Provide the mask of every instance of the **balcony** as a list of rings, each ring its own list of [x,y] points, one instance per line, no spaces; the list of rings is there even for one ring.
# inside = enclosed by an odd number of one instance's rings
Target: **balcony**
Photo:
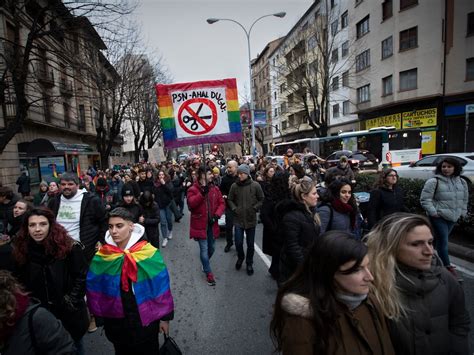
[[[38,81],[44,86],[49,88],[54,87],[55,83],[54,82],[54,73],[52,69],[47,66],[46,67],[38,69]]]
[[[63,78],[62,77],[60,84],[60,92],[62,96],[67,97],[72,97],[73,95],[73,90],[72,81],[69,81]]]

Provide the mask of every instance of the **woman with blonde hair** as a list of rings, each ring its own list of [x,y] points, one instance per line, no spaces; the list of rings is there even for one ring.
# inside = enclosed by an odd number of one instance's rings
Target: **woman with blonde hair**
[[[433,248],[433,235],[431,225],[426,217],[418,215],[398,212],[390,215],[379,222],[367,236],[371,269],[374,277],[373,290],[375,298],[381,306],[385,316],[392,320],[391,335],[397,354],[468,354],[469,317],[465,305],[464,293],[458,282],[442,265]]]
[[[283,238],[283,245],[280,255],[280,270],[279,283],[284,282],[290,278],[299,265],[303,263],[304,257],[307,250],[312,243],[320,235],[320,224],[318,216],[314,212],[318,199],[318,195],[315,182],[309,177],[298,178],[294,175],[289,182],[291,199],[287,199],[281,202],[277,205],[276,210]]]

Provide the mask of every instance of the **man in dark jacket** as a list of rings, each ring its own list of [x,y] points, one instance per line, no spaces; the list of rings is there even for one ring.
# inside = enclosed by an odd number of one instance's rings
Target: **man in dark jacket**
[[[7,227],[8,221],[13,220],[13,209],[16,203],[20,198],[14,194],[13,190],[9,187],[5,186],[1,186],[0,189],[0,234],[5,232]]]
[[[337,166],[329,168],[326,172],[325,177],[325,185],[326,187],[332,182],[337,179],[344,178],[348,179],[353,185],[355,182],[355,175],[350,165],[346,156],[341,156]]]
[[[220,186],[219,187],[225,202],[226,202],[225,217],[226,227],[225,225],[226,242],[227,242],[224,250],[226,253],[229,252],[233,244],[233,213],[228,203],[227,198],[232,184],[238,180],[237,175],[237,171],[238,165],[235,160],[230,160],[227,164],[227,170],[226,174],[222,177]]]
[[[236,247],[238,254],[238,259],[235,266],[238,271],[241,268],[245,255],[243,248],[243,237],[245,232],[247,240],[247,255],[246,260],[247,268],[247,273],[250,277],[254,272],[253,263],[255,232],[257,221],[256,214],[262,205],[264,197],[260,184],[252,180],[250,176],[250,169],[248,165],[243,164],[238,167],[238,181],[231,186],[227,200],[229,206],[234,214],[235,238]]]
[[[145,169],[141,168],[138,173],[139,178],[138,182],[137,182],[140,189],[140,194],[145,193],[143,192],[148,191],[152,192],[154,186],[153,179],[149,178],[147,178],[147,172]]]
[[[31,190],[30,183],[30,179],[28,175],[27,176],[27,171],[23,171],[21,175],[17,180],[16,183],[18,186],[18,192],[21,193],[22,197],[25,197],[30,195]]]
[[[99,198],[93,194],[79,189],[79,180],[75,173],[65,173],[61,175],[60,183],[62,192],[48,202],[48,207],[55,213],[58,223],[63,225],[73,239],[81,242],[85,247],[84,254],[89,264],[95,252],[97,242],[103,240],[107,228],[106,221],[105,210]]]

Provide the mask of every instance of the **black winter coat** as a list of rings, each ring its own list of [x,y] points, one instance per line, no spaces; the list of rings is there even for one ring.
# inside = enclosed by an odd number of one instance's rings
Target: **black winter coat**
[[[143,215],[145,219],[143,224],[145,228],[145,233],[149,242],[156,248],[159,249],[160,245],[159,244],[159,233],[160,213],[159,208],[156,202],[153,202],[152,206],[142,206],[143,210]]]
[[[133,223],[138,223],[139,221],[139,217],[143,215],[143,211],[142,206],[138,204],[133,202],[131,204],[127,204],[123,201],[122,201],[118,203],[117,207],[121,207],[124,208],[130,212],[133,217]]]
[[[263,224],[262,245],[262,251],[266,254],[272,256],[274,253],[273,243],[272,240],[274,236],[277,232],[277,222],[274,213],[274,203],[269,195],[269,182],[259,182],[261,186],[264,193],[264,198],[260,212],[260,218]]]
[[[64,355],[75,354],[74,344],[72,339],[68,332],[63,327],[60,321],[45,309],[33,301],[23,315],[16,323],[14,333],[10,336],[1,352],[2,355],[18,355],[16,354],[29,355],[41,354],[50,355]],[[36,339],[36,349],[33,340]],[[31,328],[29,326],[31,317]],[[29,331],[33,331],[34,335]]]
[[[320,234],[320,227],[314,221],[313,215],[309,212],[304,204],[293,200],[285,200],[277,205],[277,213],[283,217],[279,225],[283,238],[283,245],[280,256],[280,282],[284,282],[293,274],[297,267],[303,263],[307,249]]]
[[[26,174],[22,174],[17,180],[16,183],[18,186],[18,192],[21,193],[30,193],[31,189],[30,184],[30,179]]]
[[[99,198],[91,193],[84,193],[84,194],[81,206],[80,217],[80,240],[84,247],[84,254],[89,265],[95,253],[95,246],[99,240],[103,242],[107,228],[107,223],[105,210]],[[60,204],[61,193],[48,201],[48,206],[54,213],[57,216]]]
[[[144,180],[139,180],[137,183],[140,190],[140,193],[145,193],[143,192],[148,191],[152,192],[154,184],[152,179],[147,178]]]
[[[380,187],[371,191],[367,210],[368,226],[370,230],[381,218],[396,212],[410,212],[404,205],[405,192],[397,186],[394,186],[393,190],[384,187]]]
[[[88,267],[86,260],[83,253],[83,246],[79,243],[75,243],[72,249],[65,259],[56,259],[46,254],[43,246],[35,242],[30,238],[28,245],[28,251],[26,264],[18,266],[18,273],[19,279],[25,286],[32,296],[36,298],[40,301],[42,306],[46,308],[60,320],[71,335],[74,340],[80,339],[86,332],[89,324],[87,308],[84,300],[85,292],[85,284]]]
[[[160,209],[163,209],[167,207],[172,202],[173,198],[173,186],[171,182],[166,182],[164,186],[159,182],[154,185],[153,190],[154,197]]]
[[[433,265],[429,271],[421,271],[403,265],[399,265],[401,273],[397,273],[396,286],[400,289],[402,301],[408,311],[408,316],[396,323],[391,323],[391,338],[397,354],[415,355],[434,354],[469,354],[468,336],[470,327],[469,313],[466,308],[463,288],[445,267],[438,265]]]
[[[230,189],[233,183],[238,181],[238,177],[237,175],[233,176],[228,174],[226,174],[222,177],[221,182],[219,188],[223,196],[228,196],[229,194]],[[229,208],[227,203],[227,199],[225,197],[226,207],[227,208]]]

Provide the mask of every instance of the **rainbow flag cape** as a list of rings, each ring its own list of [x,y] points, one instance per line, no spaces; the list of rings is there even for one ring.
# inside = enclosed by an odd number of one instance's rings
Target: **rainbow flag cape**
[[[125,318],[121,295],[121,288],[125,291],[129,291],[129,279],[132,284],[132,290],[135,296],[142,324],[146,326],[152,322],[160,319],[174,310],[174,304],[170,289],[169,275],[159,250],[154,247],[146,241],[141,241],[128,250],[122,250],[117,247],[107,244],[101,247],[92,260],[87,277],[87,300],[89,308],[92,314],[106,318]]]
[[[174,148],[182,146],[187,146],[205,143],[219,143],[240,141],[242,136],[236,79],[222,79],[224,80],[204,81],[175,84],[157,84],[156,88],[161,126],[163,133],[165,148]]]

